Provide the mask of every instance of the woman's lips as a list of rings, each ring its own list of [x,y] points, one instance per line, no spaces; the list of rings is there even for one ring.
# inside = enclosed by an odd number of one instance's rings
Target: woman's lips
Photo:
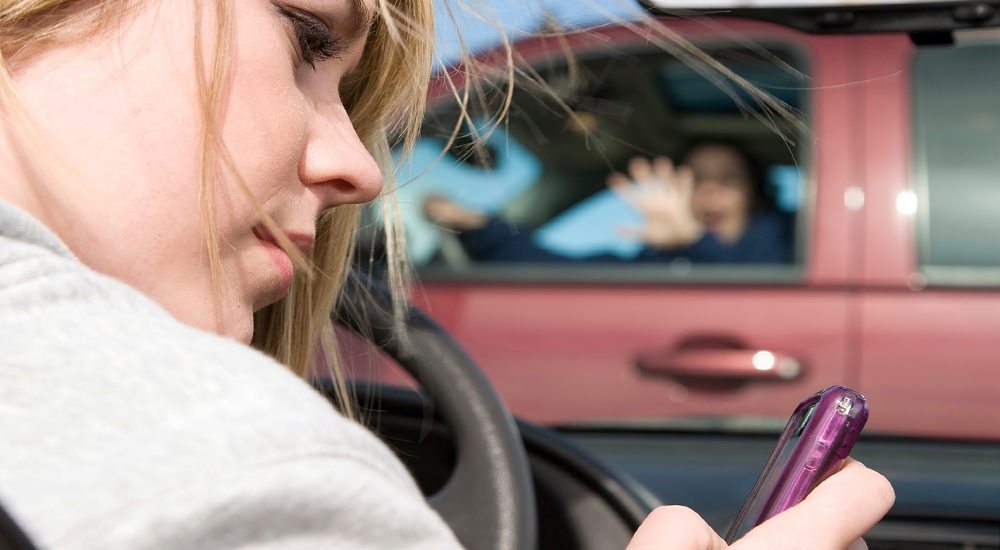
[[[292,283],[294,272],[294,265],[289,255],[284,251],[270,232],[265,227],[261,226],[254,229],[253,233],[272,260],[277,269],[278,275],[275,287],[267,292],[267,304],[275,302],[287,295]],[[291,242],[306,256],[311,252],[315,239],[310,235],[302,233],[284,232]]]
[[[711,231],[716,229],[721,220],[721,216],[713,213],[703,213],[700,220],[702,224],[707,230]]]
[[[294,271],[294,266],[292,261],[288,254],[276,244],[268,241],[262,241],[262,243],[278,269],[281,275],[281,282],[283,287],[290,286]]]

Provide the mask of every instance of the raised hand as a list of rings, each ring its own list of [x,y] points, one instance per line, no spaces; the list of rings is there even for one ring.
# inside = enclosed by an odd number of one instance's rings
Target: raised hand
[[[704,234],[705,228],[695,217],[691,208],[691,195],[694,184],[693,170],[685,166],[675,167],[671,159],[660,156],[650,161],[643,157],[633,157],[628,164],[628,176],[619,172],[610,173],[606,184],[644,217],[643,226],[626,226],[621,228],[622,235],[642,242],[651,247],[663,249],[681,248],[697,241]]]

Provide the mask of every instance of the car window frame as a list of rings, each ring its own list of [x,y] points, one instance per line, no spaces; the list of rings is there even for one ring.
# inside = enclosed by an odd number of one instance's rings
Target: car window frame
[[[588,261],[559,263],[501,262],[469,262],[465,265],[450,266],[430,264],[416,267],[419,277],[426,282],[459,282],[503,284],[538,283],[559,283],[605,285],[639,284],[714,285],[775,285],[793,287],[806,285],[813,252],[810,248],[815,230],[817,186],[814,146],[810,143],[796,153],[801,180],[801,200],[799,208],[795,213],[793,260],[790,264],[696,264],[688,262],[661,264],[592,262]],[[793,35],[777,37],[767,35],[758,30],[738,31],[740,39],[760,48],[773,51],[778,49],[794,61],[795,68],[812,77],[815,63],[807,45],[795,40]],[[815,116],[812,89],[805,87],[800,113],[802,122],[808,130],[792,137],[805,142],[810,140]],[[705,50],[739,44],[734,40],[707,35],[691,38],[692,43]],[[651,53],[657,46],[629,44],[615,48],[623,55]],[[581,52],[574,52],[575,59],[583,61],[600,57],[603,53],[602,49],[592,46]],[[531,64],[536,67],[555,60],[549,56]],[[442,103],[429,110],[445,108]]]

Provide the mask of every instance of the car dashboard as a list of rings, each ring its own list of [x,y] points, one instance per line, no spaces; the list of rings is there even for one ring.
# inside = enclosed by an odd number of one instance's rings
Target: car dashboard
[[[530,461],[538,509],[538,549],[594,549],[623,548],[645,514],[659,504],[680,504],[694,509],[717,531],[724,534],[746,497],[778,437],[778,431],[753,431],[685,426],[614,428],[604,425],[580,425],[552,428],[517,421]],[[864,434],[851,455],[889,478],[896,492],[896,502],[890,513],[865,536],[870,550],[1000,550],[1000,445],[968,441],[947,441]],[[426,495],[432,494],[445,484],[455,458],[448,430],[419,392],[387,386],[366,389],[377,393],[378,413],[370,412],[369,422],[412,472]]]

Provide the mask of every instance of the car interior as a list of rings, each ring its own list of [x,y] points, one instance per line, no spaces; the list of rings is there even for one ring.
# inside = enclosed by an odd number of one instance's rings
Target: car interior
[[[391,296],[382,281],[384,244],[375,230],[361,237],[357,266],[332,321],[343,327],[345,358],[354,374],[356,397],[366,421],[408,466],[431,503],[468,549],[623,549],[640,522],[656,505],[689,505],[722,534],[732,522],[775,443],[783,423],[707,420],[697,417],[671,422],[617,422],[595,418],[584,421],[539,423],[512,414],[475,359],[441,324],[414,306],[407,309],[405,339],[396,330]],[[736,43],[729,39],[699,44],[713,59],[772,95],[802,117],[792,123],[715,73],[707,77],[686,63],[684,51],[620,50],[614,57],[535,53],[526,80],[547,83],[544,93],[527,86],[516,91],[507,121],[494,127],[488,118],[502,96],[490,94],[464,125],[466,132],[447,151],[441,168],[414,167],[414,175],[470,169],[479,174],[461,181],[470,188],[476,177],[502,179],[503,163],[513,158],[535,168],[513,174],[511,186],[497,180],[488,203],[475,204],[523,225],[540,228],[605,190],[605,177],[637,154],[677,156],[692,139],[723,138],[740,142],[761,166],[772,169],[771,190],[776,207],[803,218],[810,208],[806,192],[812,164],[805,76],[812,68],[794,49],[780,43]],[[914,437],[881,432],[862,435],[852,455],[891,479],[897,495],[893,511],[864,537],[871,550],[1000,550],[1000,442],[996,439]],[[945,47],[957,29],[1000,27],[1000,1],[892,3],[873,5],[690,10],[651,0],[646,7],[667,22],[691,18],[748,18],[811,33],[908,33],[917,47]],[[407,235],[420,279],[491,281],[529,277],[544,281],[549,268],[536,266],[490,267],[470,263],[448,232]],[[421,143],[439,152],[460,114],[446,97],[431,105]],[[35,547],[0,508],[0,548],[26,550]],[[806,259],[804,226],[798,226],[794,264],[768,268],[766,277],[798,276]],[[713,266],[689,266],[665,274],[639,270],[635,284],[709,273]],[[401,201],[416,204],[405,193],[446,192],[444,188],[423,189],[417,178],[402,185]],[[559,281],[587,281],[602,277],[600,266]],[[314,385],[334,402],[337,396],[328,380],[317,378]],[[419,207],[406,212],[403,221],[420,217]],[[380,227],[373,208],[369,227]]]

